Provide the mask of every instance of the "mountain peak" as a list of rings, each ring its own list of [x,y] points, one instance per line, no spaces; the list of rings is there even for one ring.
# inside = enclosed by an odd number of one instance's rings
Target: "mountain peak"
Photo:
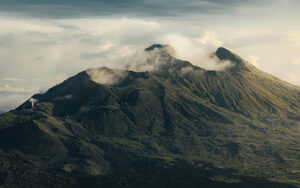
[[[219,58],[217,59],[224,60],[229,60],[233,62],[238,63],[242,61],[244,61],[243,58],[227,49],[223,47],[220,47],[216,50],[215,55],[217,57]]]
[[[228,71],[236,72],[234,71],[249,71],[253,68],[248,62],[238,55],[223,47],[219,47],[214,54],[214,56],[218,58],[221,61],[229,61],[233,63],[235,65],[228,69]]]
[[[154,52],[159,52],[163,55],[167,55],[172,56],[175,54],[175,49],[171,46],[167,44],[153,44],[144,50],[147,52],[151,52],[156,51]]]
[[[170,45],[155,44],[152,44],[152,45],[145,49],[145,51],[151,51],[155,49],[162,49]]]

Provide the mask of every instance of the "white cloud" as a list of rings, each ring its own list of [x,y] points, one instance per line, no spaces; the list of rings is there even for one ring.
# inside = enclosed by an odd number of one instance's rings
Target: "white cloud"
[[[30,97],[29,102],[30,102],[33,109],[34,105],[39,101],[37,99],[31,98]]]
[[[217,36],[216,32],[212,31],[205,31],[202,37],[193,39],[195,40],[195,41],[200,43],[201,44],[215,47],[219,47],[223,45],[223,41],[219,40],[217,37]]]
[[[19,82],[28,81],[26,79],[20,78],[5,78],[2,80],[7,81],[15,81]]]
[[[300,57],[296,57],[298,58],[293,59],[291,62],[292,65],[296,67],[299,67],[300,69]]]
[[[259,57],[255,56],[251,55],[253,56],[250,56],[247,58],[250,63],[256,67],[259,68],[259,62],[258,64]]]
[[[109,69],[105,67],[101,67],[101,68],[90,69],[86,71],[87,73],[94,82],[101,84],[113,85],[113,84],[117,83],[127,76],[128,72],[123,70],[113,69]]]
[[[172,19],[149,18],[138,19],[134,18],[106,17],[74,19],[40,19],[0,17],[0,80],[9,83],[11,88],[6,87],[6,89],[18,91],[20,98],[25,99],[21,92],[27,92],[26,96],[40,90],[59,83],[68,77],[86,69],[104,66],[116,68],[123,68],[125,63],[139,51],[154,43],[168,43],[176,49],[178,58],[189,61],[206,69],[220,70],[224,68],[206,58],[209,52],[215,51],[216,46],[222,45],[231,49],[244,57],[248,57],[249,61],[264,70],[286,80],[289,74],[300,75],[298,61],[298,47],[300,43],[299,33],[300,27],[295,24],[291,24],[290,28],[280,29],[273,23],[266,26],[266,21],[245,21],[235,17],[229,24],[217,15],[210,15],[200,19],[195,17]],[[285,33],[286,29],[296,31],[292,33]],[[6,100],[1,95],[0,104],[1,109],[1,100]],[[5,86],[1,85],[2,92]]]
[[[8,84],[4,85],[6,86],[0,87],[0,91],[8,92],[21,93],[33,93],[37,91],[37,89],[35,88],[28,88],[18,87],[14,87]]]
[[[129,18],[123,17],[125,18],[109,18],[95,19],[91,18],[81,19],[63,19],[56,21],[59,23],[63,25],[67,26],[71,28],[75,28],[76,33],[77,32],[86,32],[90,34],[91,35],[103,35],[109,33],[116,34],[117,37],[126,33],[132,33],[132,31],[145,32],[149,32],[155,30],[159,30],[161,25],[157,22],[153,21],[142,20],[144,19]],[[123,31],[121,32],[115,33],[115,31]]]
[[[0,18],[0,26],[1,24],[0,34],[11,33],[30,32],[34,32],[51,33],[60,32],[64,30],[62,28],[57,26],[50,20],[27,19],[19,19],[4,17],[6,18]]]
[[[292,73],[291,75],[290,73],[287,79],[290,83],[297,85],[300,85],[300,76]]]
[[[200,45],[196,45],[192,40],[187,37],[181,35],[175,34],[168,34],[163,37],[162,37],[161,41],[164,43],[171,45],[176,51],[175,57],[176,56],[181,59],[188,60],[196,59],[197,57],[198,56],[203,53],[204,50],[202,49]]]
[[[59,75],[58,73],[55,79],[55,83],[58,84],[62,82],[68,78],[68,75],[64,73],[60,73]]]
[[[287,39],[287,43],[288,42],[295,47],[299,48],[300,46],[300,32],[285,32],[285,33],[287,37],[286,41]]]
[[[0,111],[7,111],[15,108],[27,100],[30,96],[30,94],[27,94],[15,93],[7,95],[3,94],[0,93],[0,97],[4,100],[0,100]]]
[[[209,57],[214,50],[216,50],[216,47],[211,45],[211,44],[215,43],[215,41],[209,42],[209,38],[206,38],[205,41],[208,45],[204,44],[200,44],[194,40],[190,38],[176,34],[171,34],[163,37],[162,39],[165,43],[169,44],[173,47],[174,47],[176,53],[174,55],[176,58],[189,61],[193,64],[201,67],[208,70],[213,70],[222,71],[232,66],[232,63],[228,61],[220,63],[217,59]],[[206,36],[206,34],[203,35]]]

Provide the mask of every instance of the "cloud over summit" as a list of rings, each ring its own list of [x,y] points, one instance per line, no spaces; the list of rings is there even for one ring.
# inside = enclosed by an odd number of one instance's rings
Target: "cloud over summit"
[[[3,90],[7,84],[11,89],[23,88],[28,93],[16,92],[8,96],[7,92],[0,92],[0,110],[13,108],[30,97],[35,91],[45,90],[77,72],[91,68],[105,66],[115,68],[122,68],[146,47],[154,43],[170,44],[176,51],[175,57],[183,60],[187,60],[199,66],[207,69],[220,70],[215,63],[210,63],[205,57],[219,46],[227,47],[244,57],[248,58],[254,64],[259,64],[259,68],[281,78],[300,85],[298,53],[300,27],[298,23],[299,13],[299,2],[295,0],[268,0],[264,1],[252,0],[241,1],[237,0],[185,0],[168,0],[164,1],[152,0],[130,0],[126,1],[118,0],[63,0],[1,0],[0,5],[0,86]]]

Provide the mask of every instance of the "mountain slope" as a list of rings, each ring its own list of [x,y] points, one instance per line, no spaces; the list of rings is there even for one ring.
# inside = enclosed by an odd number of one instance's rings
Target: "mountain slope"
[[[54,178],[61,187],[73,186],[95,187],[99,186],[118,187],[187,187],[199,187],[199,185],[214,187],[254,187],[291,187],[300,185],[300,142],[299,138],[300,102],[300,89],[257,69],[237,55],[224,48],[219,48],[214,54],[221,62],[230,61],[235,65],[224,72],[207,71],[188,62],[174,59],[164,45],[154,45],[146,49],[146,53],[158,52],[162,61],[151,72],[139,72],[111,69],[103,67],[82,72],[68,79],[62,83],[50,89],[44,94],[37,94],[16,109],[0,116],[0,159],[2,164],[0,182],[6,186],[26,185],[36,187],[41,184],[51,188]],[[23,180],[33,176],[28,184]],[[147,63],[152,63],[152,58]]]

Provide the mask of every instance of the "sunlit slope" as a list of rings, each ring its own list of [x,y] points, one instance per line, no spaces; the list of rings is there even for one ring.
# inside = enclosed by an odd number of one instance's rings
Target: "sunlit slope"
[[[189,87],[195,88],[197,95],[208,100],[212,103],[230,110],[259,120],[263,120],[267,121],[271,118],[286,119],[295,119],[299,118],[300,100],[300,90],[299,88],[261,71],[256,68],[248,62],[237,55],[223,48],[219,48],[214,55],[221,60],[229,60],[236,65],[228,70],[230,71],[218,72],[212,71],[201,74],[195,74],[192,72],[184,76],[189,84]]]

